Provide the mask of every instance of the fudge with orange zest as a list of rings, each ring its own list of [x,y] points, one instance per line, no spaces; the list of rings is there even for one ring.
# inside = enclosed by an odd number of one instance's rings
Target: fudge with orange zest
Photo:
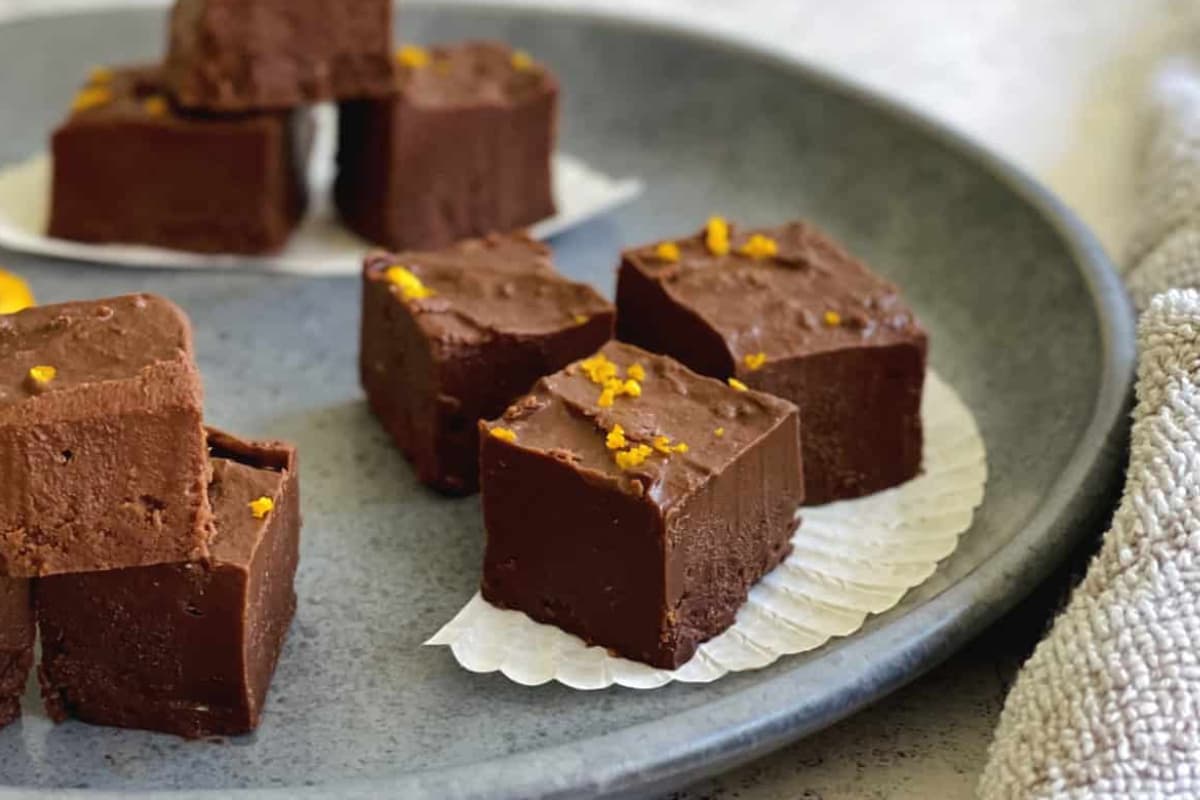
[[[160,296],[140,294],[106,299],[32,307],[0,318],[0,576],[25,577],[121,568],[207,557],[211,535],[211,509],[206,492],[209,470],[202,419],[203,391],[194,359],[191,324],[179,308]]]
[[[216,118],[183,113],[169,98],[159,68],[151,66],[96,68],[74,99],[70,115],[52,135],[53,168],[49,236],[86,242],[140,244],[197,252],[255,254],[281,249],[304,211],[306,200],[304,169],[311,133],[308,112],[263,112]]]
[[[478,484],[478,419],[494,417],[542,377],[595,350],[613,335],[614,308],[589,286],[572,282],[555,272],[548,248],[519,233],[465,241],[438,252],[370,253],[365,260],[360,375],[372,410],[415,467],[419,480],[441,491],[454,494],[474,492]]]
[[[493,605],[518,610],[628,658],[671,670],[690,660],[698,646],[731,626],[752,585],[788,555],[804,490],[797,407],[786,400],[695,374],[673,359],[612,341],[598,352],[544,379],[494,421],[481,424],[481,487],[487,541],[481,593]]]
[[[623,253],[617,284],[618,338],[676,358],[698,372],[784,397],[800,406],[808,504],[816,504],[873,493],[911,479],[920,471],[923,440],[920,411],[927,356],[927,335],[900,292],[811,225],[797,221],[773,228],[744,229],[714,217],[703,230],[692,236],[634,248]]]
[[[208,438],[212,478],[207,490],[214,510],[216,532],[209,559],[41,578],[35,584],[35,605],[43,649],[39,677],[48,713],[57,721],[72,717],[94,724],[155,730],[190,738],[247,733],[257,727],[279,656],[297,604],[293,582],[298,562],[301,519],[298,463],[295,447],[283,442],[246,441],[210,428]]]
[[[335,199],[345,224],[373,243],[393,249],[439,248],[463,238],[528,226],[555,213],[550,166],[557,130],[558,83],[547,67],[523,53],[497,42],[468,42],[425,48],[409,45],[398,50],[399,72],[394,94],[386,98],[352,101],[341,104],[338,162]]]

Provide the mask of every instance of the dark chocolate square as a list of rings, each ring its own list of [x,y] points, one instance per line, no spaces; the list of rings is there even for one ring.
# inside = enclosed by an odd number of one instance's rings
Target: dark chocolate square
[[[171,17],[165,70],[171,93],[183,107],[224,113],[266,109],[286,109],[312,102],[389,94],[393,81],[392,0],[176,0]]]
[[[904,482],[919,473],[922,455],[921,399],[926,367],[927,335],[895,286],[876,275],[818,230],[800,221],[769,229],[727,229],[717,221],[710,241],[708,229],[685,239],[632,249],[623,254],[617,289],[618,338],[676,358],[698,372],[720,378],[734,377],[752,387],[794,401],[801,409],[807,502],[812,505],[872,493]]]
[[[206,494],[209,470],[202,419],[202,387],[193,358],[191,326],[181,310],[168,300],[151,295],[133,295],[108,299],[34,307],[0,319],[0,575],[23,577],[145,565],[205,556],[213,519]]]
[[[784,400],[697,375],[673,360],[613,341],[594,356],[542,380],[497,421],[481,424],[481,489],[487,538],[482,593],[493,605],[519,610],[629,658],[670,670],[688,661],[699,644],[729,628],[752,585],[787,555],[803,488],[797,407]]]
[[[33,663],[35,639],[31,598],[31,582],[24,579],[0,578],[0,729],[20,717],[20,699],[23,693],[28,675]]]
[[[558,84],[547,68],[499,43],[471,42],[460,45],[403,51],[413,54],[402,68],[395,96],[384,99],[348,102],[341,105],[336,203],[346,224],[368,240],[391,249],[437,248],[466,237],[521,228],[554,214],[550,160],[555,146]]]
[[[365,262],[360,374],[372,410],[416,468],[420,481],[447,493],[466,493],[476,490],[478,470],[478,419],[494,417],[540,378],[589,353],[612,337],[614,308],[589,286],[569,281],[554,271],[548,249],[521,234],[466,241],[440,252],[370,253]]]
[[[75,717],[94,724],[154,730],[189,737],[244,734],[257,727],[276,663],[297,604],[293,586],[299,551],[299,484],[295,448],[283,443],[242,441],[214,430],[210,434],[213,479],[209,490],[216,517],[216,534],[210,560],[44,578],[36,582],[35,603],[43,647],[39,675],[47,708],[54,720]]]
[[[304,211],[306,190],[305,166],[310,136],[307,112],[260,113],[214,119],[182,114],[167,99],[157,67],[98,69],[77,96],[72,115],[56,130],[52,138],[53,172],[49,236],[86,242],[143,244],[199,252],[260,254],[281,249]]]

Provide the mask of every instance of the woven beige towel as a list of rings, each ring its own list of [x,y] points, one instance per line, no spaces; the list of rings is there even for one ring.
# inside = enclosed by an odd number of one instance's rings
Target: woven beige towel
[[[1022,798],[1200,798],[1200,292],[1188,287],[1200,287],[1200,71],[1186,61],[1171,64],[1154,83],[1158,122],[1148,152],[1140,230],[1134,241],[1127,280],[1139,308],[1147,307],[1139,326],[1140,363],[1127,483],[1120,508],[1083,582],[1018,676],[1006,702],[979,788],[984,800]]]

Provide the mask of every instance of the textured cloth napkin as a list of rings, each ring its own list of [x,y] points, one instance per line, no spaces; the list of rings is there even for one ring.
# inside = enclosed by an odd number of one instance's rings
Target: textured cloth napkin
[[[979,790],[982,798],[1200,798],[1200,291],[1200,125],[1200,68],[1189,60],[1168,64],[1153,83],[1154,127],[1147,154],[1138,230],[1131,245],[1126,279],[1142,316],[1139,327],[1140,358],[1127,484],[1114,521],[1084,579],[1020,673],[1006,701]]]

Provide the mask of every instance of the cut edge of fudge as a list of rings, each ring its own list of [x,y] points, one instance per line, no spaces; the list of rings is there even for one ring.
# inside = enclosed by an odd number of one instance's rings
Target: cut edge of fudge
[[[167,92],[159,65],[129,64],[94,68],[72,103],[70,113],[51,135],[52,171],[48,236],[82,242],[141,244],[201,253],[263,254],[281,250],[302,218],[308,205],[307,163],[314,134],[313,120],[306,110],[250,112],[216,117],[192,113],[178,107]],[[136,177],[149,168],[156,173],[152,180],[139,182]],[[217,202],[208,196],[220,192]],[[205,146],[214,152],[203,156]]]
[[[903,483],[920,473],[923,443],[920,409],[928,350],[928,336],[895,285],[880,277],[813,226],[799,221],[768,228],[741,228],[716,217],[696,235],[629,249],[622,254],[617,293],[617,338],[674,356],[695,370],[716,377],[735,377],[752,387],[793,400],[801,407],[808,503],[817,504],[864,495]]]
[[[371,252],[364,261],[364,304],[360,348],[360,377],[372,411],[415,468],[420,481],[445,494],[468,494],[477,488],[478,452],[477,420],[498,415],[538,379],[593,351],[612,336],[615,308],[589,286],[569,280],[554,270],[549,249],[521,233],[463,241],[441,251]]]
[[[203,426],[203,387],[193,359],[191,326],[183,312],[166,298],[143,294],[32,307],[0,319],[0,465],[7,464],[11,478],[0,486],[0,574],[23,577],[144,565],[206,556],[212,533],[212,515],[206,492],[209,470]],[[123,469],[114,469],[114,451],[120,449]]]
[[[190,738],[248,733],[256,728],[296,606],[293,580],[299,556],[299,481],[295,448],[284,442],[245,440],[212,428],[208,432],[214,468],[213,490],[218,526],[210,560],[53,577],[39,580],[35,597],[44,650],[39,675],[46,710],[56,722],[72,717],[96,724],[154,730]],[[119,618],[120,626],[99,619],[87,626],[75,620],[81,606]],[[240,527],[252,518],[253,531]],[[233,492],[223,486],[236,482]]]
[[[493,605],[520,610],[539,622],[553,624],[622,656],[670,670],[688,661],[699,645],[731,626],[752,585],[787,556],[803,489],[797,408],[787,401],[697,375],[671,359],[613,341],[595,355],[542,380],[498,420],[481,424],[481,463],[486,542],[482,593]],[[614,379],[622,387],[606,398]]]

